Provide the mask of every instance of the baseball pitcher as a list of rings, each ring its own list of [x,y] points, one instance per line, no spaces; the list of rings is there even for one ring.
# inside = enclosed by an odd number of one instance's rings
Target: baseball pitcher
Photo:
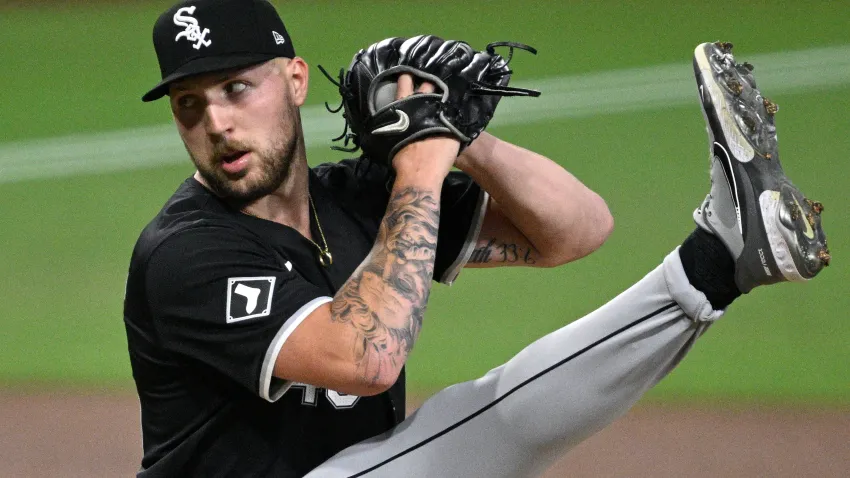
[[[131,365],[140,401],[144,449],[138,477],[238,476],[336,478],[532,477],[541,473],[559,456],[621,415],[680,362],[701,335],[743,293],[770,283],[811,280],[829,261],[819,203],[807,199],[784,174],[778,152],[775,123],[776,105],[761,95],[748,65],[736,62],[728,43],[699,44],[694,53],[696,96],[707,123],[711,186],[693,214],[697,228],[638,283],[584,318],[563,317],[566,326],[543,337],[480,379],[448,387],[406,418],[404,365],[427,319],[425,311],[433,282],[452,284],[464,267],[555,267],[578,259],[601,247],[614,225],[605,202],[556,162],[484,132],[504,95],[532,102],[539,92],[509,86],[511,55],[534,49],[516,42],[495,42],[478,51],[467,43],[430,35],[385,39],[356,52],[348,68],[330,77],[340,91],[345,127],[336,147],[360,154],[354,159],[308,167],[299,110],[308,96],[309,72],[275,8],[265,0],[186,0],[167,9],[156,22],[152,34],[162,80],[143,96],[145,102],[165,98],[196,172],[184,181],[140,234],[130,262],[124,314]]]

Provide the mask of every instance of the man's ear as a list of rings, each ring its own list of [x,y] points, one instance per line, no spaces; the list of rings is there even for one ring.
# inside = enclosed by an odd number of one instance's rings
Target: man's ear
[[[289,81],[290,93],[294,103],[299,107],[303,105],[306,100],[308,90],[309,68],[306,62],[300,57],[297,56],[289,61],[285,68]]]

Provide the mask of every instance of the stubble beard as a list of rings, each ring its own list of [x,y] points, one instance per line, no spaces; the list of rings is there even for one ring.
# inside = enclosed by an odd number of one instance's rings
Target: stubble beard
[[[203,165],[190,153],[199,173],[211,190],[220,197],[243,203],[250,203],[276,191],[288,177],[293,163],[304,151],[303,134],[300,115],[296,107],[289,105],[287,109],[281,116],[278,129],[270,146],[264,149],[256,149],[247,144],[233,143],[223,143],[216,145],[216,152],[227,149],[242,150],[251,149],[255,159],[255,170],[247,172],[235,180],[225,174],[217,165],[217,160],[211,165]]]

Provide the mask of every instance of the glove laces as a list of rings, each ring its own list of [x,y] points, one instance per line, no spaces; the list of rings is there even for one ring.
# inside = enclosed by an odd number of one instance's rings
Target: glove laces
[[[499,42],[492,42],[486,46],[486,50],[491,56],[489,68],[490,72],[483,77],[490,81],[497,81],[506,75],[514,73],[509,69],[502,71],[494,71],[507,66],[513,58],[515,49],[527,51],[535,55],[537,54],[537,50],[531,46],[516,42],[503,41]],[[490,82],[475,82],[471,84],[470,93],[482,95],[494,95],[506,97],[520,96],[535,97],[539,97],[542,93],[536,90],[498,85]],[[494,50],[499,47],[509,47],[509,52],[507,58],[502,57]]]
[[[321,65],[317,65],[320,70],[327,79],[337,87],[342,98],[339,106],[335,108],[331,108],[327,102],[324,103],[327,111],[333,114],[340,112],[343,108],[346,100],[353,99],[353,94],[344,84],[344,69],[340,68],[336,81]],[[332,142],[343,141],[343,147],[332,145],[330,149],[349,153],[353,153],[360,149],[357,134],[350,132],[349,119],[344,113],[343,115],[345,122],[342,134],[331,140]],[[354,143],[354,146],[349,147],[349,143]]]

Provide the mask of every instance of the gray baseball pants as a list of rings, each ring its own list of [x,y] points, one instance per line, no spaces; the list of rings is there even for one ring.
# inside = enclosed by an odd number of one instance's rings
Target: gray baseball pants
[[[306,476],[310,478],[366,477],[371,478],[498,478],[538,476],[566,452],[628,411],[646,391],[656,384],[680,362],[695,341],[722,312],[713,310],[705,296],[689,284],[678,254],[675,250],[656,268],[637,283],[597,310],[534,342],[506,363],[476,380],[450,386],[433,396],[403,422],[388,432],[345,449]]]

